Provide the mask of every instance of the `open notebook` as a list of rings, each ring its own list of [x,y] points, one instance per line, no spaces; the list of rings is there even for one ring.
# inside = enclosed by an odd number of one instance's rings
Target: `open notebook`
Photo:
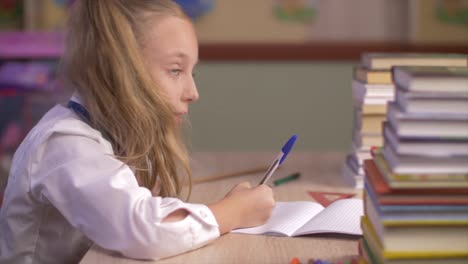
[[[342,199],[334,202],[325,208],[318,203],[307,201],[283,202],[277,202],[271,217],[266,224],[257,227],[238,229],[232,231],[232,233],[251,234],[280,235],[287,236],[296,236],[320,233],[336,233],[356,235],[362,235],[360,224],[360,218],[363,214],[363,201],[360,199]]]

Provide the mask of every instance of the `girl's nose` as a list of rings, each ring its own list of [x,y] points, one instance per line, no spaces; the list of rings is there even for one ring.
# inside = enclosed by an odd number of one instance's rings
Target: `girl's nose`
[[[197,101],[199,97],[199,95],[195,82],[192,77],[191,83],[186,87],[184,95],[183,100],[191,103]]]

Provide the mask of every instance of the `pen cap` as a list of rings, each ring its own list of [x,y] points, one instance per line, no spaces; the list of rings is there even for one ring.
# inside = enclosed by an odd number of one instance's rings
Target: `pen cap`
[[[295,133],[286,143],[283,147],[282,149],[283,155],[279,163],[280,166],[286,158],[293,147],[296,141],[297,137],[297,136]]]

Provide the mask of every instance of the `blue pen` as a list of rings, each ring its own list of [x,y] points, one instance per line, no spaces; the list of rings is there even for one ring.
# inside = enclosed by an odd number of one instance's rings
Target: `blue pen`
[[[272,163],[264,176],[258,185],[265,184],[272,175],[277,168],[279,166],[283,163],[286,158],[294,145],[297,138],[297,135],[294,134],[286,143],[281,150],[281,151],[277,156]]]

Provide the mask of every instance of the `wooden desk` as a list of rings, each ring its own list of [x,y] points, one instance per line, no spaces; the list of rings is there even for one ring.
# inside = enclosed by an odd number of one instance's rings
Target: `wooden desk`
[[[282,237],[235,234],[226,234],[207,246],[184,254],[156,262],[157,263],[287,263],[294,257],[298,257],[304,264],[311,258],[318,258],[335,261],[343,260],[358,254],[357,237],[353,236],[333,235],[318,235],[299,237]],[[306,192],[310,190],[321,191],[333,191],[356,192],[359,197],[361,193],[345,186],[341,177],[341,173],[344,160],[344,153],[327,153],[293,152],[280,170],[276,172],[273,178],[282,177],[291,173],[298,171],[302,174],[300,179],[274,188],[276,201],[313,200]],[[195,153],[193,163],[194,177],[236,171],[240,168],[247,169],[270,163],[277,153]],[[222,198],[230,189],[234,185],[239,182],[248,181],[254,186],[261,178],[262,174],[237,177],[196,185],[193,188],[190,202],[199,203],[210,203]],[[112,263],[138,263],[142,262],[125,258],[94,245],[81,261],[82,264],[95,263],[103,264]]]

